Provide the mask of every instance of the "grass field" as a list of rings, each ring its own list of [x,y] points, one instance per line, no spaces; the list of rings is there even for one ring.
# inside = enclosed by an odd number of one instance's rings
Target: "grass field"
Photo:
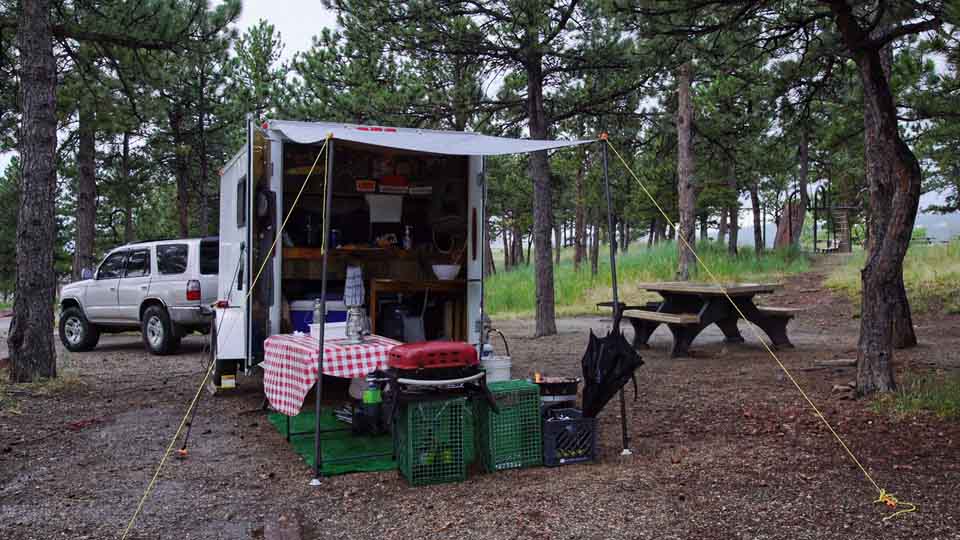
[[[730,256],[724,246],[711,242],[698,245],[698,252],[717,277],[725,281],[776,281],[786,274],[801,272],[809,268],[809,261],[803,256],[789,252],[770,252],[757,259],[752,250],[743,247],[737,256]],[[611,283],[608,252],[603,250],[600,255],[599,273],[594,279],[590,274],[589,261],[584,264],[579,273],[574,270],[569,248],[562,255],[560,265],[555,270],[556,312],[561,315],[570,315],[595,313],[595,303],[610,300]],[[634,245],[626,255],[618,254],[617,266],[621,297],[633,303],[657,299],[656,295],[643,290],[636,284],[646,281],[662,281],[674,279],[677,263],[677,250],[672,242],[649,249]],[[534,313],[535,301],[534,273],[532,267],[526,266],[507,272],[499,272],[487,280],[485,287],[487,308],[492,316],[503,318],[529,317]],[[697,267],[693,279],[706,282],[709,277]]]
[[[874,403],[875,410],[897,416],[903,416],[923,412],[929,412],[945,418],[960,418],[960,376],[954,375],[928,375],[923,377],[909,378],[901,384],[897,392],[878,398]]]
[[[954,314],[960,313],[960,240],[955,240],[949,244],[931,245],[912,245],[908,252],[904,264],[904,281],[912,309],[919,312],[938,311]],[[826,285],[847,295],[855,300],[859,299],[861,291],[860,271],[865,261],[865,253],[860,251],[828,277]]]

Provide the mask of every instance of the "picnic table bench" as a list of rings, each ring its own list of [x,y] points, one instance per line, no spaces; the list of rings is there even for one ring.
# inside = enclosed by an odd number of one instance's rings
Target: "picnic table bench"
[[[680,282],[640,283],[642,289],[659,293],[664,301],[635,305],[620,303],[622,318],[630,322],[634,330],[633,346],[638,349],[647,348],[649,338],[659,325],[666,324],[673,335],[674,341],[672,357],[688,357],[690,346],[699,333],[708,326],[715,324],[721,329],[728,343],[739,343],[744,341],[736,323],[742,316],[765,332],[775,347],[784,348],[794,347],[787,336],[787,324],[801,310],[788,307],[758,306],[753,301],[754,295],[772,293],[778,286],[771,284],[729,284],[722,287],[711,284]],[[613,302],[600,302],[597,307],[613,307]]]

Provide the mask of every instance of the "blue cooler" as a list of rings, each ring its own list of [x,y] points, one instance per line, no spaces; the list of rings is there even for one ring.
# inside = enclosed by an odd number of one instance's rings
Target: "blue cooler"
[[[310,333],[309,325],[313,322],[313,316],[315,300],[311,299],[309,300],[298,300],[290,303],[291,322],[294,330],[304,333]],[[342,300],[328,300],[326,303],[326,313],[325,322],[342,322],[346,321],[346,308]]]

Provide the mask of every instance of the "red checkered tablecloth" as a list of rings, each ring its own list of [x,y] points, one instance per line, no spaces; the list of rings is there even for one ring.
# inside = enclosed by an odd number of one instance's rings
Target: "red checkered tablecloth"
[[[289,416],[297,415],[309,390],[317,380],[318,340],[308,335],[294,335],[282,334],[270,336],[264,343],[265,352],[263,364],[265,393],[273,409]],[[366,338],[362,344],[349,344],[346,339],[327,340],[325,344],[323,374],[348,378],[359,377],[378,369],[386,369],[389,350],[402,343],[381,336],[371,335]]]

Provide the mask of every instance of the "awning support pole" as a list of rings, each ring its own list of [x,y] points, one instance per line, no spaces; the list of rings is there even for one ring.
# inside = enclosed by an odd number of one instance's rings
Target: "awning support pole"
[[[325,205],[323,217],[321,246],[322,248],[321,287],[320,311],[325,320],[326,306],[328,255],[328,242],[331,217],[333,177],[333,140],[329,134],[326,141],[325,172],[324,180],[325,184]],[[321,432],[320,428],[324,355],[325,321],[320,321],[318,341],[318,370],[316,386],[315,421],[315,442],[314,447],[315,453],[314,476],[310,483],[313,487],[320,485],[322,463],[321,440]]]
[[[622,309],[619,302],[616,260],[616,233],[614,227],[613,209],[608,170],[608,163],[607,134],[603,133],[601,137],[603,174],[607,208],[608,236],[610,244],[609,250],[612,286],[612,313],[614,324],[613,332],[619,335],[620,331],[619,325]],[[624,391],[622,387],[619,392],[619,396],[622,436],[622,450],[621,455],[631,455],[632,453],[629,449],[629,442]]]

